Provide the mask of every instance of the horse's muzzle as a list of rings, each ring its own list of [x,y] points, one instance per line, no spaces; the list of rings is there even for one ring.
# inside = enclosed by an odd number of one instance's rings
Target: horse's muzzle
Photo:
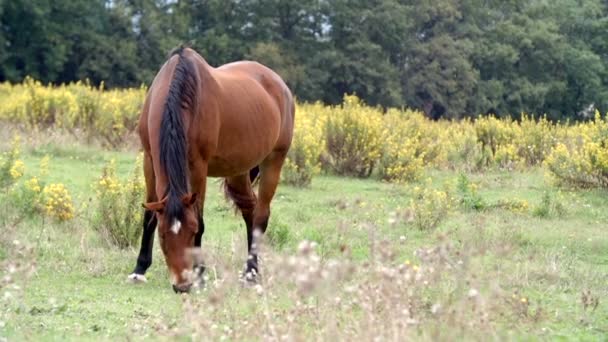
[[[190,290],[192,286],[192,283],[184,283],[186,284],[173,285],[173,289],[175,292],[176,293],[188,293]]]

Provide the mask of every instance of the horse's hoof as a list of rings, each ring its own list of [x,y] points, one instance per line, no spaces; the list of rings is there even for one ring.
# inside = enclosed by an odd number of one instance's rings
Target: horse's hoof
[[[258,284],[258,277],[257,272],[254,271],[256,270],[254,270],[247,272],[243,272],[240,278],[241,283],[246,287],[252,287]]]
[[[127,281],[133,284],[147,283],[147,280],[145,276],[140,274],[132,273],[127,277]]]

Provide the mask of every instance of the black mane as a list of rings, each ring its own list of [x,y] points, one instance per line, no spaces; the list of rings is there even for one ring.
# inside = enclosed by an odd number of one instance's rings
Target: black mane
[[[165,218],[169,223],[174,219],[182,220],[184,213],[182,198],[189,190],[187,154],[187,142],[185,129],[181,112],[195,107],[197,81],[195,68],[192,62],[183,56],[184,47],[182,46],[172,51],[171,56],[178,55],[178,60],[168,92],[165,107],[162,115],[160,131],[160,163],[165,172],[168,182],[166,192],[167,200],[165,204]]]

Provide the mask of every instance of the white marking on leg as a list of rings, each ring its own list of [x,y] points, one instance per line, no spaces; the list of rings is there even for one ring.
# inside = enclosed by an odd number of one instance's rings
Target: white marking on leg
[[[145,276],[140,274],[133,273],[129,275],[127,280],[130,282],[135,284],[140,283],[146,283],[147,281],[146,277]]]
[[[171,229],[172,232],[177,235],[179,232],[181,228],[181,222],[179,220],[175,219],[170,229]]]

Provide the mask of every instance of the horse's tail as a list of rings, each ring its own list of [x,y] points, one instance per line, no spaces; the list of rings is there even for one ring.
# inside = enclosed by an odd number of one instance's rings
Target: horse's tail
[[[183,219],[184,206],[181,199],[188,191],[187,143],[186,132],[182,115],[183,110],[192,110],[196,104],[196,94],[198,81],[194,64],[187,58],[183,56],[184,47],[180,47],[171,53],[171,58],[176,55],[178,59],[169,88],[161,121],[160,138],[160,159],[161,165],[164,169],[168,183],[166,193],[167,200],[165,204],[165,217],[170,222],[174,219]]]

